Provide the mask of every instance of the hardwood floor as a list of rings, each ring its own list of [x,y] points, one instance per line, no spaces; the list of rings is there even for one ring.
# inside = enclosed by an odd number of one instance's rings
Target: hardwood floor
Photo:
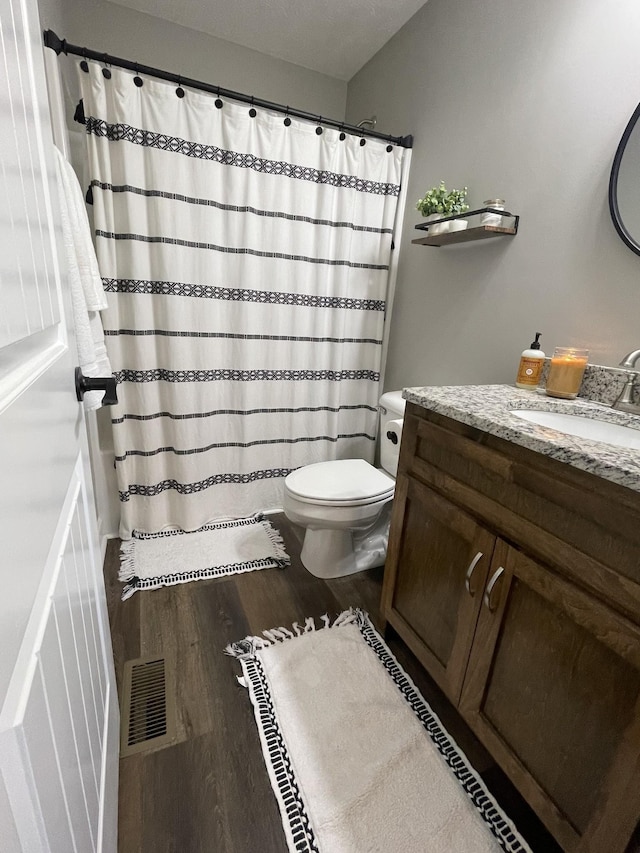
[[[110,541],[105,562],[105,579],[119,694],[124,660],[150,653],[162,653],[175,665],[178,737],[175,744],[150,752],[127,757],[120,760],[119,853],[286,853],[287,848],[276,803],[265,768],[249,698],[234,676],[241,672],[237,661],[221,653],[228,642],[278,625],[288,626],[309,616],[334,615],[353,605],[367,610],[378,626],[382,568],[331,581],[317,580],[300,563],[301,532],[282,515],[269,517],[282,534],[293,564],[285,570],[267,570],[138,593],[124,603],[120,599],[118,540]],[[386,642],[532,847],[535,853],[553,853],[560,850],[402,642],[392,634]]]

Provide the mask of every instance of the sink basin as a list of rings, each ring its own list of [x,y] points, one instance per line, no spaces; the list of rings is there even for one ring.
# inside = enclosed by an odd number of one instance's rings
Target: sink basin
[[[535,424],[574,436],[605,443],[629,449],[640,450],[640,429],[633,428],[594,418],[556,412],[522,409],[524,410],[511,410],[511,414]]]

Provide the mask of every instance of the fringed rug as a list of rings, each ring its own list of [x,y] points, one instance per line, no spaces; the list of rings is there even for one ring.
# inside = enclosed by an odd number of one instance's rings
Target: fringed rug
[[[194,532],[170,530],[149,534],[134,531],[133,538],[122,543],[119,579],[125,583],[121,597],[124,601],[138,591],[273,567],[283,568],[291,563],[280,535],[262,515],[262,513],[250,518],[212,523]]]
[[[363,611],[351,610],[343,612],[330,627],[328,616],[323,617],[324,629],[316,630],[312,618],[289,629],[278,628],[228,646],[226,652],[240,659],[244,676],[239,680],[249,691],[270,779],[279,805],[289,850],[298,853],[484,853],[491,851],[531,851],[385,644]]]

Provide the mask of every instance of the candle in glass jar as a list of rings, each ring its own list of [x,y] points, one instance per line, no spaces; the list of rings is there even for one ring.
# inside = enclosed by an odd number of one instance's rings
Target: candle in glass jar
[[[579,390],[588,359],[588,350],[562,347],[556,347],[551,360],[545,391],[547,395],[562,398],[575,398]]]

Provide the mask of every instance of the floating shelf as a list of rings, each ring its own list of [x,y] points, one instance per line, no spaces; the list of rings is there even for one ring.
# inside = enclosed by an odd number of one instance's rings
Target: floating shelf
[[[439,234],[432,236],[427,236],[412,240],[412,244],[432,246],[439,246],[472,241],[507,235],[512,236],[517,233],[517,229],[513,228],[505,228],[494,226],[483,225],[472,228],[468,228],[464,230]]]
[[[425,236],[412,240],[412,244],[430,246],[440,246],[504,236],[513,236],[517,234],[519,221],[519,216],[503,211],[492,208],[482,208],[477,210],[470,211],[464,214],[445,218],[429,223],[421,223],[415,226],[416,230],[426,231]],[[467,219],[471,227],[462,230],[429,235],[428,231],[430,226],[455,219]],[[499,214],[503,218],[503,222],[511,220],[508,227],[491,225],[475,224],[472,218],[477,217],[486,212]],[[479,218],[475,221],[479,223]]]

